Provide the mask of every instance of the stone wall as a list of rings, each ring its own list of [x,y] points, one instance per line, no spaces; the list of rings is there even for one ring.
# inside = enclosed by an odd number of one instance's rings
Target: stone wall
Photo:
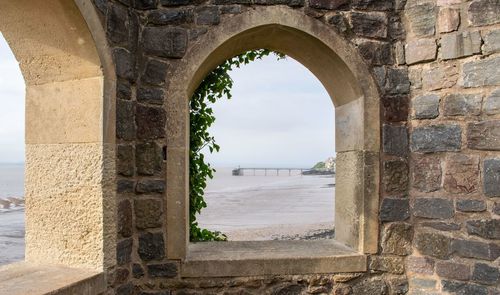
[[[498,0],[476,0],[468,3],[457,0],[399,0],[220,0],[202,1],[180,0],[93,0],[101,15],[116,64],[117,82],[117,158],[118,224],[117,267],[109,269],[109,294],[408,294],[440,294],[444,292],[463,294],[498,294],[499,279],[498,258],[500,254],[500,154],[494,151],[500,150],[500,90],[496,87],[500,86],[500,5]],[[383,137],[379,254],[370,256],[368,273],[207,279],[180,279],[178,262],[166,259],[165,201],[167,145],[165,108],[169,108],[169,98],[164,96],[173,72],[188,50],[204,34],[218,25],[222,20],[264,5],[282,5],[325,23],[357,47],[380,86]]]

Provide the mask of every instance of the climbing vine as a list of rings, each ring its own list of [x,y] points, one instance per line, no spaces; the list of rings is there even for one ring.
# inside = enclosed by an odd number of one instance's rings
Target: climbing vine
[[[286,55],[265,49],[249,51],[229,59],[212,71],[201,83],[193,95],[190,101],[190,188],[190,209],[189,207],[190,237],[191,241],[197,242],[202,241],[224,241],[228,239],[223,233],[200,228],[198,223],[196,217],[207,205],[204,199],[204,191],[207,185],[208,179],[212,179],[215,169],[206,160],[202,150],[207,149],[211,153],[220,151],[220,146],[216,144],[215,138],[207,131],[216,120],[211,105],[223,98],[232,99],[231,90],[233,85],[233,81],[228,73],[233,69],[270,55],[275,54],[278,59],[283,59]]]

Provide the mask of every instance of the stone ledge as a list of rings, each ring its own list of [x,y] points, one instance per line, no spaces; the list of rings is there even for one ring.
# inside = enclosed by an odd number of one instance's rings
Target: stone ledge
[[[27,294],[34,295],[68,295],[72,294],[91,295],[102,294],[105,290],[106,286],[104,278],[104,274],[96,271],[59,266],[37,265],[22,262],[0,267],[0,293],[12,295],[23,295]]]
[[[329,273],[356,272],[365,272],[367,268],[367,255],[360,254],[334,240],[318,240],[316,241],[260,241],[238,242],[219,242],[191,243],[188,248],[188,253],[186,259],[181,266],[181,277],[224,277],[270,275],[312,274]]]

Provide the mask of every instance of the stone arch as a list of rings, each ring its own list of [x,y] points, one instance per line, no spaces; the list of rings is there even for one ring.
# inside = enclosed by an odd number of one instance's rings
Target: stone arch
[[[336,115],[338,166],[343,172],[337,176],[337,208],[343,208],[336,213],[336,239],[362,253],[373,253],[377,252],[378,223],[380,124],[380,102],[378,90],[369,68],[364,62],[354,46],[350,44],[331,27],[303,14],[299,11],[283,6],[257,7],[241,14],[224,20],[195,41],[177,67],[172,76],[167,94],[167,204],[167,245],[168,257],[172,259],[184,259],[189,256],[188,215],[188,190],[189,180],[187,167],[189,147],[189,99],[205,75],[225,60],[247,50],[265,48],[282,52],[296,59],[309,69],[324,84],[336,107]]]
[[[18,61],[26,83],[26,248],[26,262],[38,264],[54,264],[99,270],[115,264],[114,185],[115,99],[115,74],[111,56],[101,22],[91,2],[82,0],[69,1],[51,0],[21,0],[17,1],[2,1],[0,12],[0,30],[5,37]]]

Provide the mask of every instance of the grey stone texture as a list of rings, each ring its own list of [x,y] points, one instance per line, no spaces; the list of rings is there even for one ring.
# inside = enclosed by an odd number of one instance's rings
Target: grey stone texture
[[[462,200],[457,200],[456,203],[456,209],[457,211],[466,212],[481,212],[486,211],[487,207],[487,206],[486,202],[482,200],[464,199]]]
[[[468,11],[468,17],[469,23],[475,26],[496,24],[500,22],[500,7],[497,0],[474,0],[469,4]]]
[[[483,187],[485,195],[489,197],[500,197],[500,158],[491,158],[484,160],[483,168]]]
[[[439,116],[439,109],[440,97],[435,94],[427,94],[425,95],[421,95],[414,98],[412,102],[412,106],[415,112],[414,117],[417,119],[433,119]]]
[[[405,9],[405,15],[409,22],[410,29],[413,34],[418,37],[432,36],[435,32],[437,7],[430,1],[408,0]]]
[[[140,235],[138,239],[139,246],[137,252],[140,258],[145,261],[158,260],[162,259],[165,255],[165,246],[163,237],[163,233],[151,233],[147,232]]]
[[[450,281],[445,280],[443,281],[442,282],[442,287],[443,291],[449,292],[453,294],[464,294],[487,295],[488,291],[486,287],[474,284],[464,282]]]
[[[187,50],[187,31],[181,28],[157,27],[147,27],[143,29],[142,39],[145,52],[156,56],[168,58],[182,58]]]
[[[416,235],[416,240],[415,245],[418,251],[423,255],[429,256],[441,259],[448,259],[451,254],[451,239],[448,237],[440,234],[432,233],[421,233]]]
[[[473,270],[472,280],[481,284],[494,285],[498,283],[500,279],[500,272],[498,268],[498,267],[487,265],[489,264],[481,263],[476,263],[474,266],[474,272]]]
[[[463,68],[462,79],[462,85],[467,88],[473,87],[490,86],[496,86],[500,85],[500,57],[492,57],[492,58],[481,60],[468,62],[464,64]]]
[[[382,252],[385,254],[403,255],[407,255],[411,254],[412,250],[413,228],[411,224],[405,223],[392,223],[387,226],[383,232],[382,237]]]
[[[409,149],[409,143],[407,127],[404,125],[383,125],[383,149],[385,153],[398,156],[407,156]]]
[[[481,113],[482,101],[482,94],[467,94],[456,93],[445,96],[444,101],[444,116],[469,116],[478,115]]]
[[[431,192],[439,190],[441,188],[442,176],[441,160],[437,157],[429,156],[421,156],[423,157],[418,157],[413,161],[413,165],[412,182],[413,187],[422,192]]]
[[[443,187],[447,192],[459,194],[469,194],[477,192],[480,187],[480,183],[479,179],[480,175],[479,170],[479,163],[480,161],[479,156],[475,155],[459,154],[452,154],[447,157],[446,169],[445,167],[444,183]]]
[[[411,151],[416,152],[430,153],[431,152],[458,151],[461,149],[462,142],[461,139],[461,128],[457,125],[432,125],[434,126],[421,127],[415,128],[411,134],[411,138],[410,145]]]
[[[500,29],[495,29],[497,30],[485,31],[487,32],[482,32],[482,38],[484,43],[483,48],[483,54],[489,55],[500,51]]]
[[[408,199],[388,198],[383,198],[380,210],[379,217],[381,221],[404,221],[410,217],[410,207]]]
[[[422,256],[409,256],[406,260],[406,268],[409,272],[413,273],[431,275],[435,272],[434,271],[435,262],[433,258]]]
[[[457,30],[460,23],[460,10],[455,8],[446,7],[442,7],[439,9],[438,20],[438,25],[437,25],[439,33],[444,33],[451,32]]]
[[[464,264],[445,261],[438,261],[436,264],[436,272],[440,277],[448,279],[461,280],[469,280],[471,276],[471,270],[468,264]]]
[[[387,37],[387,33],[388,27],[387,28],[388,21],[386,13],[382,13],[374,12],[370,13],[352,12],[351,15],[351,20],[352,30],[359,35],[365,37],[379,38],[383,38]]]
[[[384,176],[383,180],[385,193],[393,194],[404,193],[407,189],[408,184],[409,180],[409,171],[408,165],[406,161],[400,160],[392,160],[384,162],[383,167]]]
[[[472,241],[460,239],[457,239],[452,242],[451,248],[454,253],[461,257],[468,258],[474,258],[484,260],[492,261],[497,259],[500,255],[500,246],[494,243],[489,243],[476,241]]]
[[[423,70],[421,74],[422,76],[422,85],[424,90],[437,90],[450,88],[457,84],[458,76],[458,68],[455,64],[449,63],[451,64],[434,65],[430,66],[430,68]]]
[[[447,219],[453,217],[454,213],[453,203],[451,200],[439,198],[419,198],[414,201],[413,212],[414,216],[419,217],[435,219]]]
[[[496,115],[500,114],[500,88],[496,89],[489,94],[484,100],[483,107],[483,112],[488,115]]]
[[[435,59],[437,54],[437,45],[435,39],[416,39],[418,40],[408,42],[405,48],[405,53],[406,61],[409,65],[414,64],[421,62],[431,61]]]
[[[500,240],[500,219],[483,219],[479,220],[468,220],[466,223],[467,232],[471,235],[475,235],[487,239],[495,239]]]
[[[447,34],[442,36],[440,41],[441,47],[441,58],[445,60],[459,58],[472,55],[477,54],[481,52],[481,37],[479,31],[475,31],[471,32],[467,31],[467,32]]]
[[[467,144],[470,149],[481,150],[500,150],[500,120],[494,120],[490,121],[485,121],[474,123],[469,123],[467,126]]]
[[[162,223],[163,206],[161,200],[153,199],[140,199],[134,201],[135,224],[138,229],[156,228],[161,227]]]

